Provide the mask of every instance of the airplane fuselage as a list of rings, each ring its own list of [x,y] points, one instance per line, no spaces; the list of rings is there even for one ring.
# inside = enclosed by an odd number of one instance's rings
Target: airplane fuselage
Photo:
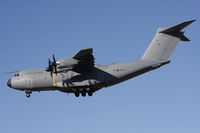
[[[68,72],[54,73],[52,75],[44,69],[33,69],[20,71],[20,72],[10,79],[10,86],[13,88],[24,91],[31,91],[29,92],[36,91],[57,90],[68,93],[74,93],[77,91],[81,92],[81,91],[85,90],[86,91],[90,91],[94,92],[104,87],[110,86],[121,82],[144,73],[157,68],[165,64],[170,62],[168,61],[149,61],[141,60],[139,61],[131,62],[115,64],[104,66],[99,65],[95,65],[88,73],[84,74],[80,74],[70,70]]]

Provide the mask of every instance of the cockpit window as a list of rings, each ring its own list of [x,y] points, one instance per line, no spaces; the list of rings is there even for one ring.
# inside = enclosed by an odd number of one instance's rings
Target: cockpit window
[[[15,74],[14,76],[19,76],[19,74]]]

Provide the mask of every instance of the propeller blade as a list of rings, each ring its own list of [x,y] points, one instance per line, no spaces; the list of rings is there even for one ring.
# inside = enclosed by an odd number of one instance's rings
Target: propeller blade
[[[51,62],[50,57],[48,61],[48,65],[50,68]]]
[[[53,68],[55,69],[55,73],[57,74],[57,67]]]
[[[53,61],[54,71],[57,75],[57,66],[55,56],[53,53]]]
[[[47,66],[46,71],[50,72],[52,78],[53,73],[56,73],[57,75],[57,66],[55,56],[53,53],[53,61],[52,63],[49,57],[48,62],[48,68]]]
[[[53,55],[53,63],[57,64],[56,63],[56,61],[54,53]]]

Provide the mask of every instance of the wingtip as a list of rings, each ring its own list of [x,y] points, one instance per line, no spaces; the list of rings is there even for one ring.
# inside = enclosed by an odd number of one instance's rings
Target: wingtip
[[[190,23],[188,24],[195,22],[196,20],[194,18],[193,20],[189,20],[185,22],[188,23]]]
[[[193,22],[197,20],[195,19],[191,20],[189,20]]]

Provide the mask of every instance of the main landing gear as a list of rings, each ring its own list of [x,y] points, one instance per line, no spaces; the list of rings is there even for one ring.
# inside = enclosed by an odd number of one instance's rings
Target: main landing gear
[[[88,96],[92,96],[93,95],[92,91],[89,91],[88,94]]]
[[[74,92],[76,97],[79,97],[80,95],[81,94],[84,98],[86,95],[87,92],[88,94],[88,96],[92,96],[93,94],[93,92],[92,91],[88,91],[84,90],[80,92],[79,90],[78,90]]]
[[[28,98],[30,97],[32,92],[30,91],[25,91],[27,99]]]
[[[77,96],[78,98],[80,94],[77,90],[75,93],[76,98]]]

